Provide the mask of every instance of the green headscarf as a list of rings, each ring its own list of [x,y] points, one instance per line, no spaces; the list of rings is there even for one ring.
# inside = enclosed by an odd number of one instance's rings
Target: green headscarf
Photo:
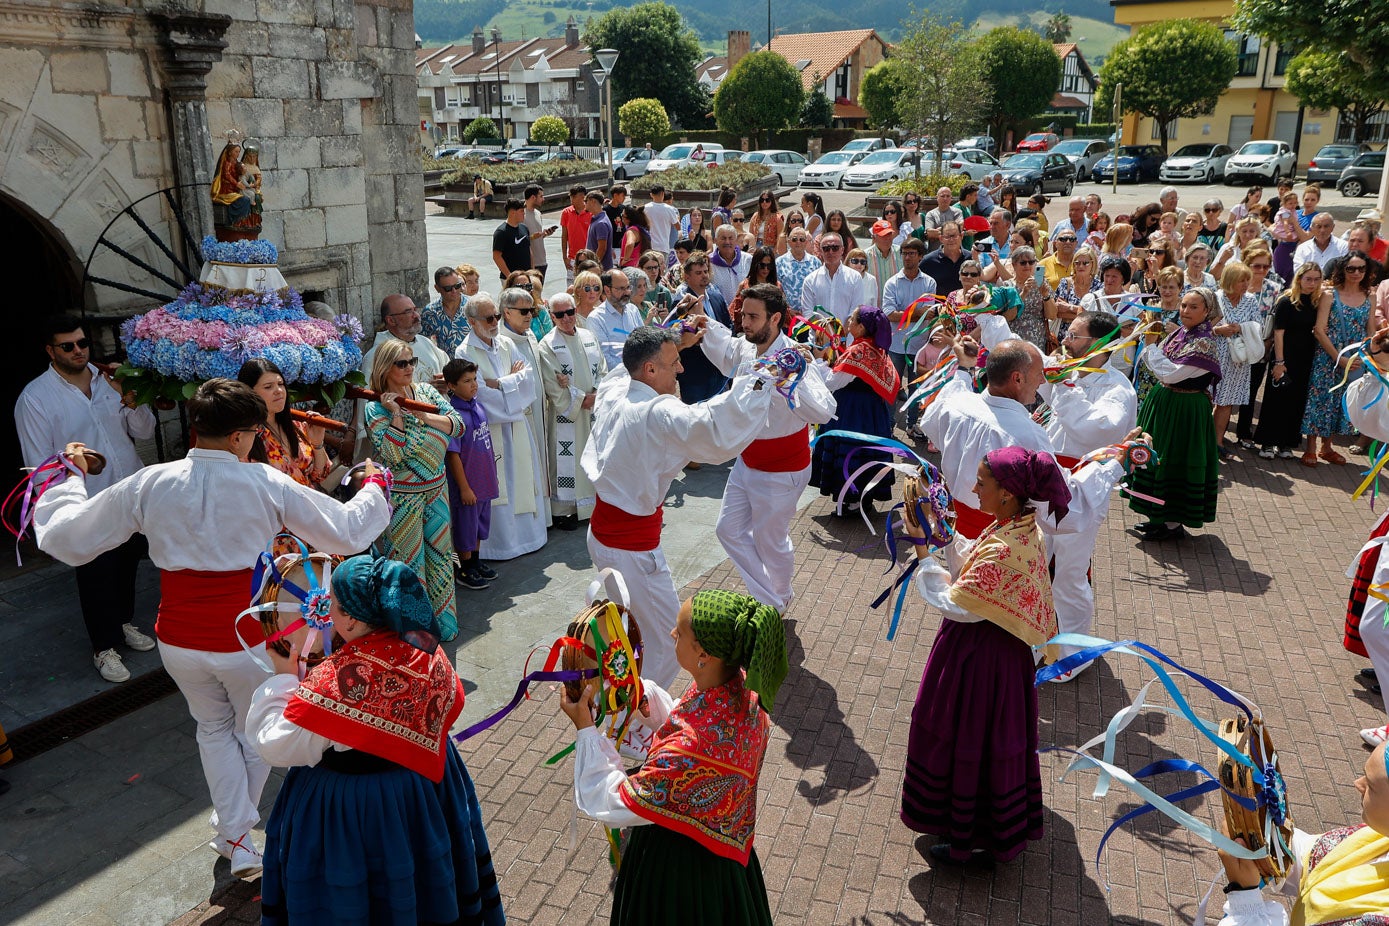
[[[346,614],[369,625],[393,630],[407,643],[427,653],[433,653],[438,646],[439,632],[432,605],[422,582],[409,566],[396,560],[360,555],[345,560],[331,572],[331,594]]]
[[[692,598],[692,628],[697,641],[711,656],[747,669],[746,687],[758,694],[762,707],[770,713],[773,709],[775,694],[788,673],[785,636],[779,611],[747,595],[723,590],[703,590]]]

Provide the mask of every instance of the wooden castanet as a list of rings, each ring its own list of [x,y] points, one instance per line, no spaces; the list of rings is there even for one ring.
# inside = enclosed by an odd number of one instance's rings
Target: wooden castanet
[[[397,400],[402,409],[431,413],[439,413],[439,408],[431,404],[401,397]],[[380,395],[375,391],[361,387],[349,385],[346,392],[346,397],[370,401],[380,401]]]

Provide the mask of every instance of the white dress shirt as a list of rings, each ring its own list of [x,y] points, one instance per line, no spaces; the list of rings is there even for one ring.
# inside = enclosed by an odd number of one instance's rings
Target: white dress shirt
[[[588,317],[585,326],[596,338],[610,370],[622,365],[622,356],[623,346],[629,334],[644,324],[638,310],[630,303],[624,303],[620,308],[613,305],[607,300],[598,305]]]
[[[765,428],[757,435],[758,439],[780,438],[793,434],[810,424],[824,424],[834,417],[838,405],[824,380],[825,365],[813,363],[807,363],[807,368],[794,393],[796,406],[793,410],[785,401],[772,401]],[[758,356],[756,346],[743,337],[734,337],[730,329],[710,317],[701,346],[704,354],[726,376],[739,376],[750,373]],[[767,350],[769,355],[783,349],[796,347],[796,342],[782,332]]]
[[[107,466],[101,474],[87,476],[89,491],[95,493],[139,471],[145,465],[136,452],[133,441],[153,438],[157,421],[149,407],[128,408],[122,404],[120,393],[91,364],[90,399],[81,389],[64,378],[51,366],[24,388],[15,406],[15,422],[25,466],[34,467],[61,451],[71,442],[79,442],[106,457]]]
[[[577,732],[574,772],[575,805],[579,811],[609,827],[627,827],[653,823],[630,810],[620,797],[619,790],[628,777],[625,769],[626,763],[621,759],[613,742],[594,726]],[[633,721],[644,726],[653,734],[665,724],[676,703],[674,697],[660,685],[643,677],[643,692],[647,696],[649,713],[635,712]]]
[[[827,267],[822,266],[811,273],[803,284],[800,308],[801,314],[809,316],[817,305],[842,322],[846,322],[853,311],[864,302],[864,275],[842,264],[832,276]]]
[[[601,499],[635,516],[650,516],[661,505],[675,477],[692,461],[715,464],[732,459],[764,431],[774,391],[754,375],[737,377],[728,390],[707,401],[686,406],[676,395],[659,394],[645,383],[631,379],[624,366],[612,370],[599,387],[594,409],[596,422],[580,462]]]
[[[414,357],[418,360],[413,372],[413,382],[430,384],[435,377],[442,375],[443,367],[451,358],[429,338],[422,335],[416,335],[412,341],[405,341],[386,331],[378,333],[372,346],[364,355],[360,369],[370,380],[374,358],[377,348],[388,341],[399,341],[410,348]]]
[[[89,498],[85,480],[72,476],[45,492],[37,505],[35,523],[40,550],[70,565],[81,565],[120,545],[137,531],[147,536],[151,561],[160,569],[226,572],[251,568],[276,534],[285,529],[323,553],[350,555],[366,549],[390,524],[390,506],[378,486],[368,484],[347,504],[299,483],[273,467],[242,462],[228,451],[193,448],[183,460],[148,467]]]
[[[1085,375],[1073,374],[1067,381],[1060,383],[1044,383],[1039,390],[1041,397],[1051,406],[1053,414],[1045,429],[1057,453],[1072,457],[1080,457],[1094,450],[1119,443],[1134,429],[1137,417],[1137,396],[1133,384],[1124,374],[1111,369],[1107,360],[1101,372]]]
[[[1299,267],[1308,262],[1314,262],[1325,272],[1330,262],[1348,254],[1348,248],[1347,243],[1332,235],[1325,250],[1318,246],[1315,238],[1311,238],[1299,244],[1295,250],[1293,260],[1293,267]]]

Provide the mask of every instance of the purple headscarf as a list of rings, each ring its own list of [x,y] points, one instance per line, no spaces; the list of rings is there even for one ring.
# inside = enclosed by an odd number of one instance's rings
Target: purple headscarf
[[[1058,523],[1068,514],[1071,494],[1066,484],[1064,475],[1052,456],[1018,447],[1006,447],[989,452],[985,457],[985,462],[993,476],[1003,488],[1021,499],[1047,502],[1049,511]]]
[[[867,338],[873,342],[880,350],[887,350],[890,346],[892,339],[892,325],[883,311],[878,307],[862,305],[855,310],[857,314],[859,323],[864,327]]]

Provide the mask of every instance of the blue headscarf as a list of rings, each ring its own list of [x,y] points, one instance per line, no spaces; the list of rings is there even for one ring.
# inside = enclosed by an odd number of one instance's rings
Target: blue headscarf
[[[415,572],[408,565],[396,560],[359,555],[346,560],[334,569],[331,576],[332,594],[344,613],[371,626],[389,629],[397,633],[405,642],[426,653],[433,653],[437,648],[440,636],[432,605],[425,588]]]

